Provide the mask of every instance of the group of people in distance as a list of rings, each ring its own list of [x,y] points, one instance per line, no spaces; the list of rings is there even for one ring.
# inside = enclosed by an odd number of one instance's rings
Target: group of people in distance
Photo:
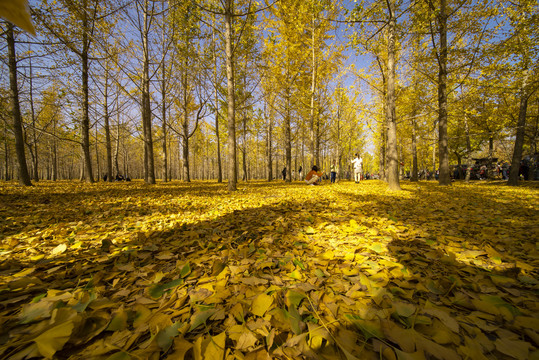
[[[131,178],[128,176],[124,177],[123,175],[119,174],[118,174],[110,181],[127,181],[127,182],[131,181]],[[105,174],[103,176],[103,181],[107,182],[106,181],[108,180],[108,176],[109,175]]]
[[[314,165],[309,173],[305,176],[305,181],[307,185],[316,185],[321,183],[323,172],[319,170],[318,166]],[[359,183],[361,180],[362,169],[362,165],[363,161],[360,155],[356,152],[355,158],[351,160],[354,168],[354,177],[355,183]],[[331,183],[335,183],[338,171],[338,166],[335,159],[330,166],[330,179]]]

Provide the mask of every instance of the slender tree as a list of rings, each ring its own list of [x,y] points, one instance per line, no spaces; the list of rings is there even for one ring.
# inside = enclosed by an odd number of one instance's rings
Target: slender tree
[[[518,95],[519,99],[519,105],[517,126],[511,166],[509,176],[508,185],[513,186],[518,185],[520,161],[522,160],[523,148],[525,138],[526,118],[529,98],[539,87],[538,79],[532,80],[534,75],[536,76],[539,68],[538,64],[537,43],[539,39],[538,33],[537,12],[538,7],[537,2],[530,0],[519,0],[521,1],[511,2],[507,8],[507,15],[512,29],[508,42],[510,46],[507,47],[516,55],[518,62],[515,64],[521,75],[517,80],[519,91]]]
[[[12,110],[13,128],[15,139],[15,145],[19,170],[19,184],[26,186],[32,186],[27,166],[24,148],[24,138],[22,124],[22,119],[20,109],[18,84],[17,81],[17,61],[15,49],[15,38],[12,24],[8,22],[6,35],[8,47],[8,57],[10,80],[10,93]]]
[[[388,28],[388,49],[387,72],[388,78],[387,82],[386,121],[388,128],[387,135],[388,143],[388,158],[388,174],[387,179],[390,190],[400,190],[398,170],[399,163],[398,159],[397,146],[396,121],[395,92],[395,55],[396,51],[395,47],[396,37],[396,23],[395,4],[394,0],[388,0],[388,15],[389,19]]]

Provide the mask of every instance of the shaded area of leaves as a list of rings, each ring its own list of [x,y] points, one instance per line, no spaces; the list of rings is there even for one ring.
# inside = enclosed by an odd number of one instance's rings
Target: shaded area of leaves
[[[249,359],[290,358],[341,359],[371,358],[406,359],[436,358],[443,359],[523,359],[537,357],[539,319],[537,315],[539,214],[537,189],[458,184],[448,189],[429,183],[405,185],[402,193],[388,193],[381,182],[314,187],[258,183],[246,185],[235,194],[229,194],[221,187],[211,183],[144,185],[139,183],[87,185],[67,182],[58,184],[40,183],[34,190],[7,186],[2,187],[0,288],[1,356],[14,359],[37,357],[116,359],[145,358],[197,359],[242,358]]]

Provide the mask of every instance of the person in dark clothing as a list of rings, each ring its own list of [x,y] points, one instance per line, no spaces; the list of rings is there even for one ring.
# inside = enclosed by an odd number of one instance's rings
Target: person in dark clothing
[[[285,166],[282,171],[282,176],[283,180],[286,180],[286,174],[287,170]]]
[[[529,159],[526,158],[522,159],[519,171],[519,175],[521,174],[524,178],[524,180],[528,180],[529,178],[529,167],[528,160]]]

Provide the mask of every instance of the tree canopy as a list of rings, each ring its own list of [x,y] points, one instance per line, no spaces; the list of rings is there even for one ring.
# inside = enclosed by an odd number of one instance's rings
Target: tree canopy
[[[154,184],[156,180],[222,179],[223,171],[232,191],[240,173],[242,180],[275,178],[285,166],[288,170],[287,181],[292,181],[300,166],[307,169],[315,164],[327,171],[332,160],[338,160],[342,177],[351,171],[350,160],[358,151],[365,159],[365,172],[379,175],[397,190],[399,179],[440,172],[439,183],[447,185],[455,165],[473,165],[473,158],[491,158],[511,164],[512,185],[518,182],[520,161],[536,163],[538,116],[537,4],[530,0],[509,1],[427,0],[421,2],[389,1],[334,2],[282,0],[274,2],[224,1],[143,1],[124,2],[84,0],[61,2],[31,0],[30,5],[36,36],[14,30],[12,62],[3,56],[1,89],[19,102],[21,131],[19,136],[10,109],[2,112],[2,178],[20,178],[27,161],[29,179],[84,179],[89,182],[122,174]],[[4,45],[9,47],[8,26],[2,24]],[[15,72],[16,92],[7,74]],[[13,109],[12,100],[5,105]]]

